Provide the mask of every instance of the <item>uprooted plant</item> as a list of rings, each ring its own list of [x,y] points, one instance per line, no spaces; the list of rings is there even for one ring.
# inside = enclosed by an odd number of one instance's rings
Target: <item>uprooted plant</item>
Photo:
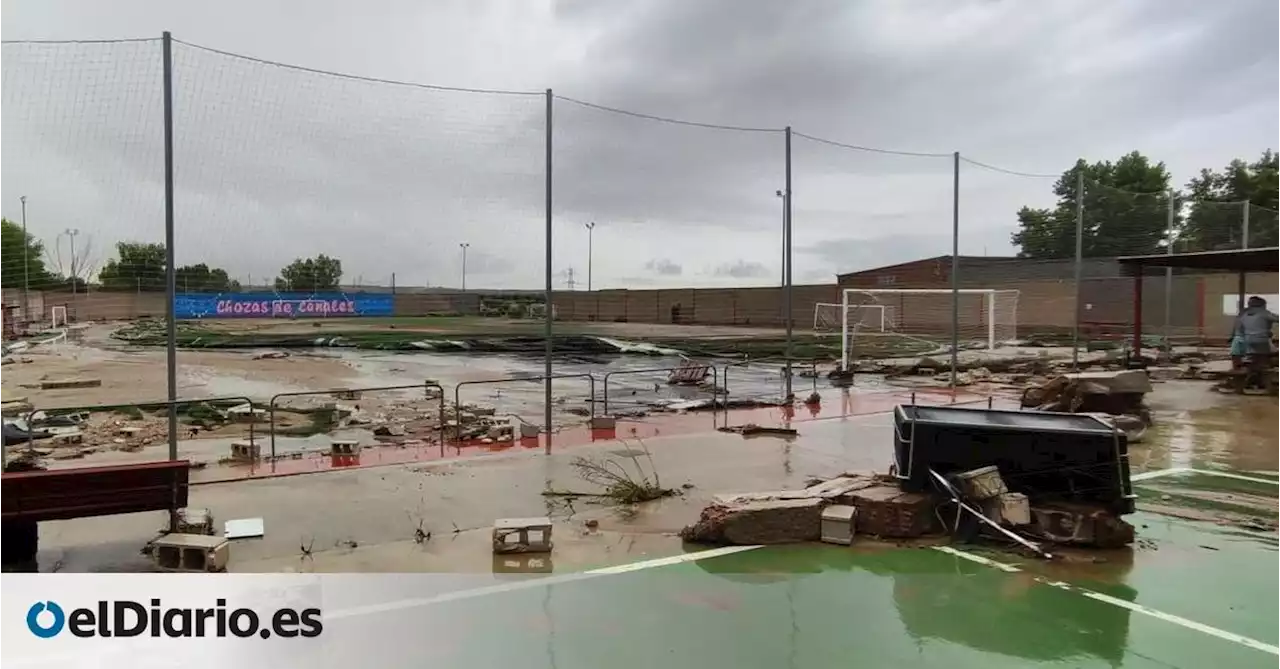
[[[606,498],[617,504],[634,504],[679,494],[677,490],[663,488],[650,452],[642,440],[636,439],[635,443],[641,449],[628,448],[625,459],[576,457],[570,463],[578,477],[588,483],[602,488],[603,492],[594,493],[547,490],[543,495],[561,497],[589,497]],[[624,441],[624,445],[631,446]]]

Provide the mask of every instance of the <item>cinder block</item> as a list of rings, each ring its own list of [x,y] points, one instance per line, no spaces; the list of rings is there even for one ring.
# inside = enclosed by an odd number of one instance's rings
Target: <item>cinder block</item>
[[[177,533],[195,535],[213,535],[215,531],[214,526],[214,520],[210,510],[199,508],[180,508],[178,512]]]
[[[492,538],[493,544],[493,552],[497,554],[514,553],[546,553],[552,551],[552,523],[548,517],[526,518],[500,519],[495,522]]]
[[[595,416],[590,419],[590,428],[598,430],[616,429],[617,422],[615,417],[609,416]]]
[[[332,440],[330,448],[330,454],[334,456],[340,456],[355,455],[360,452],[361,446],[357,440]]]
[[[160,537],[152,542],[151,556],[156,567],[164,571],[181,572],[224,572],[229,559],[229,542],[225,538],[199,534],[186,534],[174,533]]]
[[[257,462],[261,457],[261,445],[253,441],[233,441],[231,445],[231,458],[236,461],[247,462]]]
[[[856,507],[843,505],[832,505],[823,509],[821,519],[821,538],[822,542],[844,545],[852,545],[855,533],[855,522],[857,511]]]

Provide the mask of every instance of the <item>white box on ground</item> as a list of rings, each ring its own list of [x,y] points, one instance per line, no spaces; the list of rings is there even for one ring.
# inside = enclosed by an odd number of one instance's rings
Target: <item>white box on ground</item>
[[[536,518],[522,518],[500,519],[495,522],[492,536],[493,552],[497,554],[508,553],[543,553],[552,551],[552,522],[547,516]]]
[[[832,505],[823,509],[821,516],[821,538],[823,542],[842,545],[852,545],[855,533],[856,515],[857,511],[855,507],[842,505]]]
[[[184,534],[174,533],[157,538],[152,544],[151,556],[156,566],[163,571],[192,572],[224,572],[229,559],[229,543],[225,538],[199,534]]]
[[[1031,521],[1031,512],[1028,498],[1022,493],[1009,492],[999,495],[995,500],[998,504],[1001,516],[1006,523],[1016,526],[1030,525]]]
[[[1001,477],[997,467],[990,466],[972,470],[955,475],[961,490],[966,496],[976,500],[988,500],[1009,491]]]

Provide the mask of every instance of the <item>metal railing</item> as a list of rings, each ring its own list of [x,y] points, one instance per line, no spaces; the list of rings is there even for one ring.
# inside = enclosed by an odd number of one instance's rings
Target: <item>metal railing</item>
[[[573,373],[571,374],[557,374],[525,377],[464,381],[455,385],[455,412],[462,406],[460,399],[461,389],[465,386],[515,383],[540,381],[544,382],[565,379],[583,378],[587,379],[589,386],[589,404],[590,417],[595,418],[595,377],[589,373]],[[551,441],[550,437],[553,432],[553,427],[550,423],[550,417],[551,410],[549,406],[545,408],[547,415],[543,420],[549,423],[543,426],[542,430],[548,437],[544,451],[549,454],[551,449]]]
[[[284,393],[279,393],[271,397],[268,406],[270,426],[270,456],[273,461],[276,457],[276,439],[275,418],[277,401],[282,398],[313,396],[329,396],[333,397],[344,394],[356,392],[360,393],[422,389],[424,393],[434,389],[438,392],[438,414],[440,423],[441,447],[444,443],[445,403],[445,396],[443,387],[437,383],[423,382],[422,383],[398,385],[392,386],[339,388],[319,391],[304,391]]]
[[[25,419],[27,431],[27,456],[35,455],[35,431],[32,424],[34,416],[42,411],[48,415],[62,415],[66,413],[116,411],[124,409],[135,409],[142,411],[150,407],[165,408],[186,405],[208,403],[243,402],[251,407],[250,418],[253,418],[253,401],[246,396],[224,396],[224,397],[148,402],[131,402],[112,404],[71,406],[42,409],[33,406],[26,414]],[[177,459],[176,443],[169,445],[169,460]],[[255,439],[254,420],[248,422],[250,440]],[[3,458],[0,458],[0,466],[7,464],[7,449],[0,449]]]
[[[767,365],[776,364],[782,365],[779,370],[784,379],[788,369],[786,358],[761,358],[736,361],[724,364],[722,376],[724,392],[727,398],[729,391],[729,369],[733,367],[745,367],[755,364],[763,364]],[[816,378],[818,361],[810,360],[798,360],[793,358],[790,361],[793,378],[795,374],[795,370],[798,365],[809,367]]]
[[[669,367],[627,370],[617,370],[606,373],[603,377],[602,384],[602,411],[606,416],[609,411],[609,381],[611,377],[619,375],[632,374],[672,372],[684,367]],[[710,370],[713,381],[713,412],[716,406],[714,401],[716,389],[718,389],[720,375],[714,365],[709,364],[705,366]]]

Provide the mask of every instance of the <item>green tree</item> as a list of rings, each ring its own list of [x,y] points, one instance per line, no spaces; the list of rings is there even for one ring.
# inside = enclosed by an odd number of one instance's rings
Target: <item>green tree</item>
[[[280,275],[275,280],[275,289],[283,291],[320,291],[337,289],[342,275],[341,261],[321,254],[313,258],[297,259],[281,270]]]
[[[119,291],[165,292],[166,288],[166,254],[164,245],[159,243],[133,242],[118,242],[116,246],[117,258],[106,262],[98,274],[102,290]],[[200,264],[178,267],[175,271],[176,288],[178,292],[224,292],[239,291],[240,285],[231,279],[225,269],[209,267],[205,262]]]
[[[1170,175],[1163,163],[1154,163],[1135,150],[1114,162],[1106,161],[1090,164],[1081,158],[1054,183],[1053,191],[1059,200],[1053,208],[1024,207],[1017,212],[1019,230],[1012,235],[1012,243],[1020,248],[1019,257],[1041,259],[1073,257],[1075,252],[1078,176],[1082,171],[1084,176],[1083,254],[1087,256],[1135,255],[1160,252],[1168,235],[1168,195]],[[1175,211],[1175,230],[1178,223]]]
[[[32,235],[24,232],[21,225],[5,219],[0,219],[0,246],[3,250],[3,261],[0,265],[0,285],[8,289],[21,289],[28,285],[33,289],[45,288],[56,281],[56,277],[50,274],[45,265],[43,244]]]
[[[124,291],[161,292],[166,290],[165,271],[166,254],[164,245],[159,243],[129,242],[122,241],[115,244],[118,258],[109,260],[105,263],[99,273],[99,279],[103,290]]]
[[[1249,163],[1240,159],[1233,160],[1221,171],[1204,169],[1185,186],[1191,201],[1176,247],[1179,251],[1199,251],[1243,248],[1244,242],[1245,208],[1249,210],[1248,247],[1277,246],[1276,211],[1279,205],[1277,191],[1280,180],[1280,162],[1276,153],[1268,148],[1256,161]]]
[[[175,272],[176,286],[177,290],[183,292],[236,292],[240,290],[240,284],[236,281],[230,279],[228,273],[222,268],[211,268],[203,263],[179,267]]]

